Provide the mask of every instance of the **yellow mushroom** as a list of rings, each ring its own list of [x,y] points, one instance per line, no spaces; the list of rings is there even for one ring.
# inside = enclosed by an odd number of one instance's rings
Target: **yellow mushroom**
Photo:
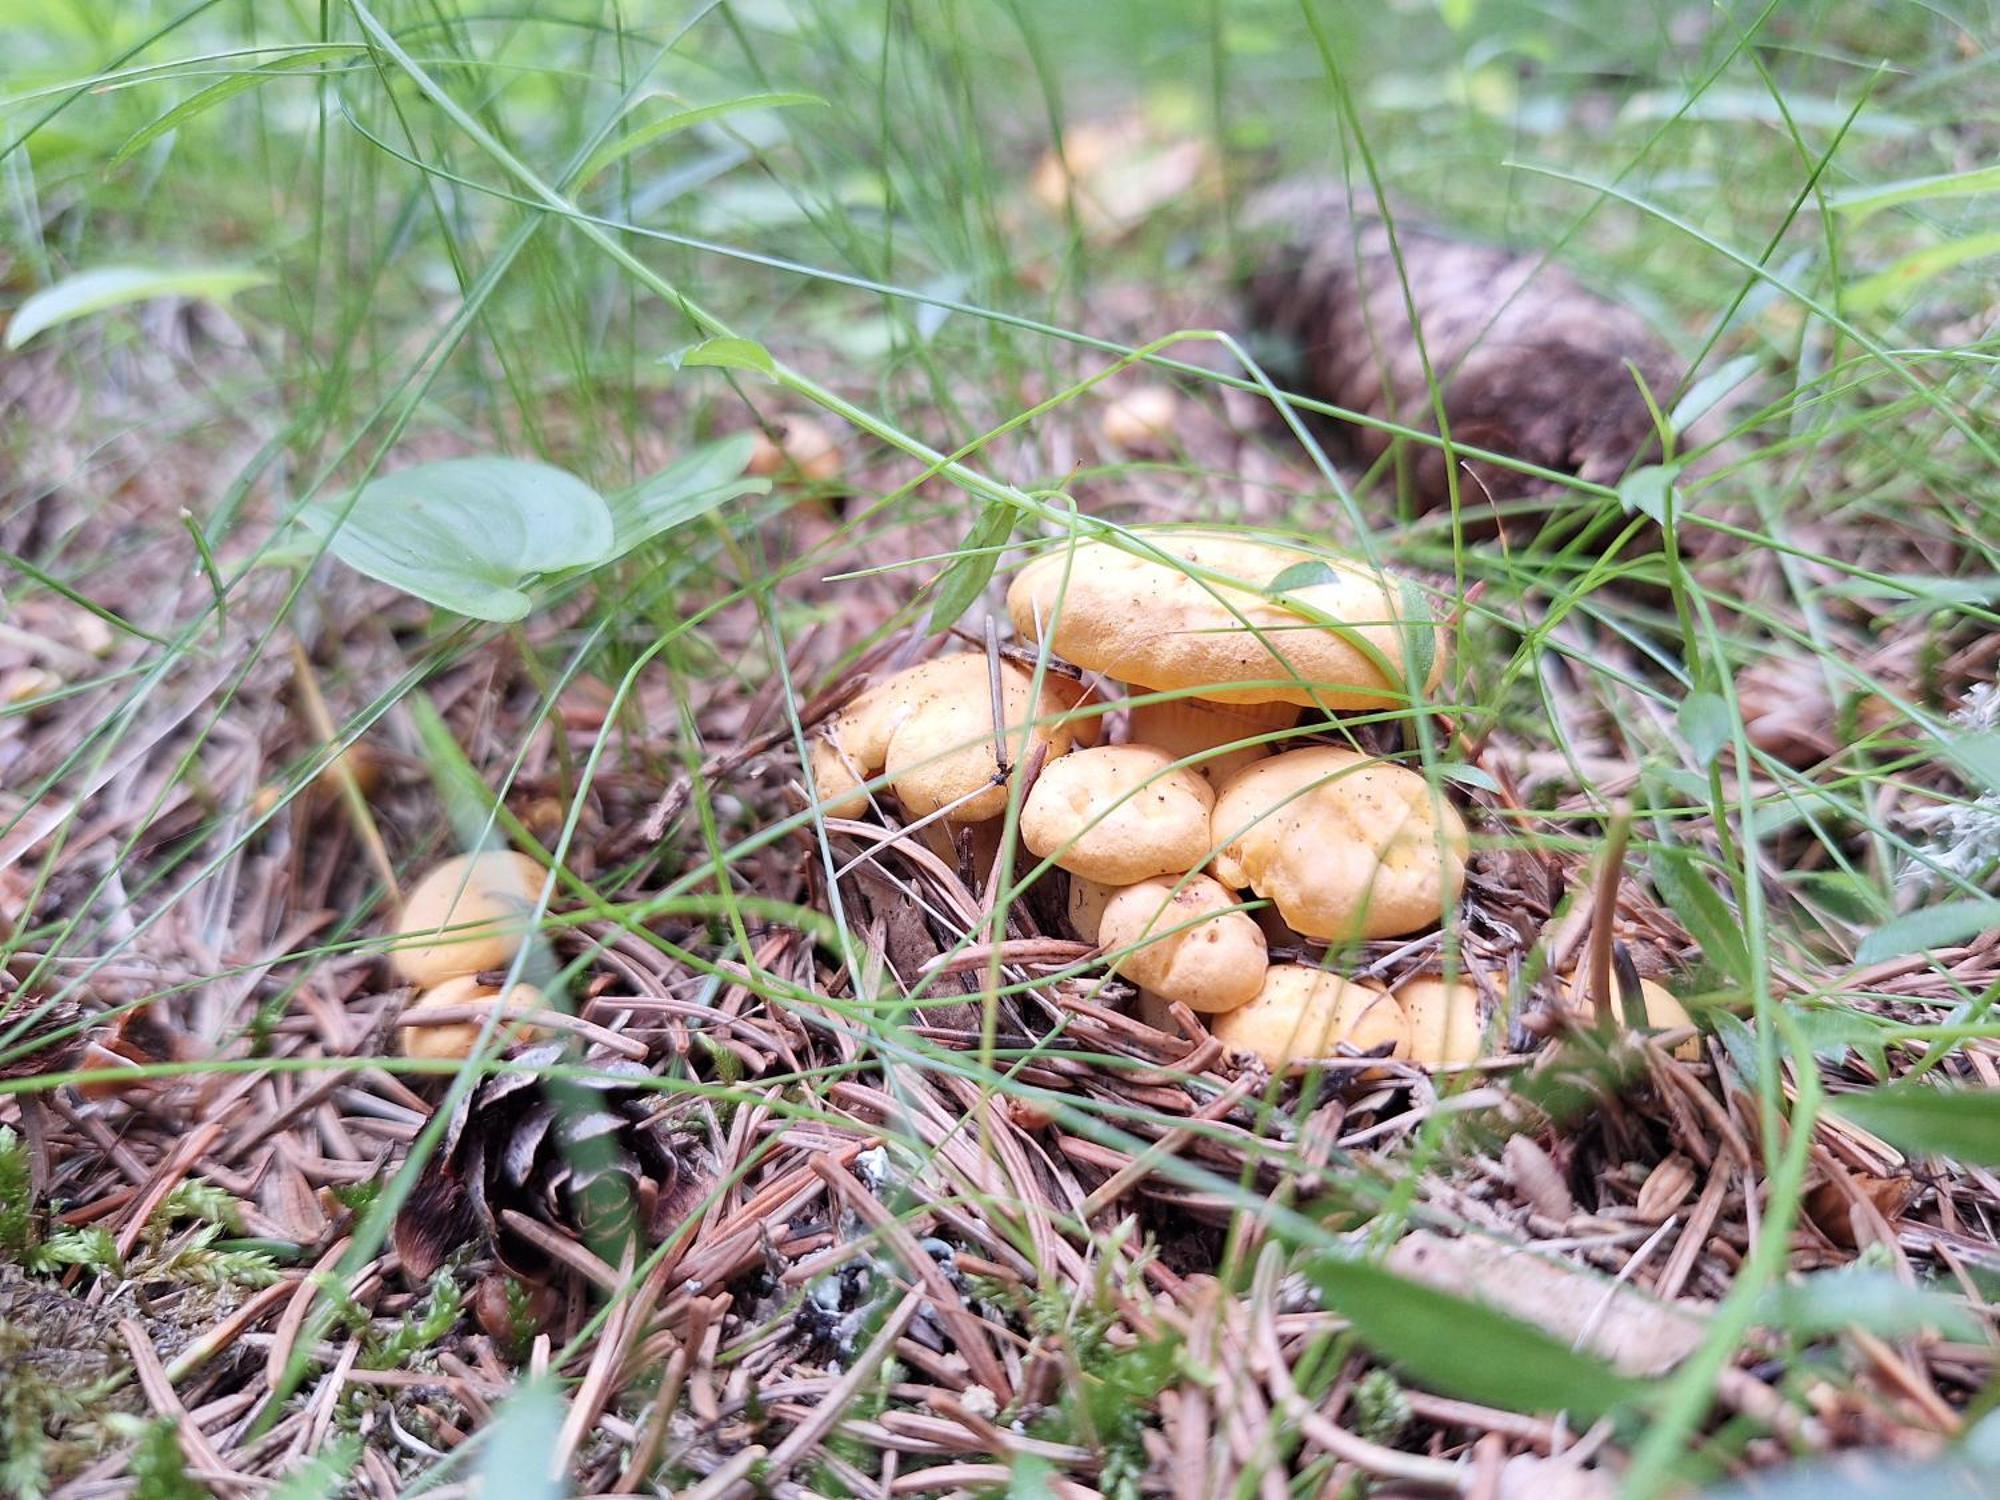
[[[1207,876],[1195,875],[1179,879],[1157,876],[1117,890],[1104,905],[1098,936],[1116,974],[1168,1001],[1178,1001],[1199,1012],[1219,1014],[1251,1002],[1262,989],[1268,964],[1264,936],[1251,916],[1237,909],[1231,893]]]
[[[812,771],[819,795],[829,817],[856,817],[867,808],[863,784],[886,771],[906,812],[915,819],[947,808],[950,821],[974,823],[998,816],[1006,806],[1007,786],[998,776],[990,663],[983,653],[959,653],[921,663],[868,688],[824,727],[812,745]],[[1079,727],[1065,717],[1085,694],[1079,684],[1058,674],[1046,674],[1038,699],[1033,693],[1033,674],[1015,663],[1003,661],[999,668],[1006,751],[1011,770],[1040,748],[1050,761],[1067,753]]]
[[[1393,1057],[1408,1056],[1410,1041],[1408,1023],[1401,1007],[1386,992],[1351,982],[1320,969],[1296,964],[1270,964],[1260,991],[1249,1003],[1213,1018],[1210,1031],[1231,1050],[1253,1054],[1275,1073],[1293,1064],[1331,1056],[1343,1041],[1363,1053],[1388,1042]]]
[[[1394,992],[1409,1024],[1411,1060],[1428,1067],[1460,1065],[1476,1061],[1481,1054],[1484,1033],[1482,996],[1478,986],[1464,977],[1447,982],[1442,976],[1426,975],[1408,981]]]
[[[1338,747],[1312,747],[1264,759],[1240,771],[1218,790],[1212,821],[1215,875],[1231,889],[1248,888],[1272,900],[1286,923],[1300,934],[1329,942],[1409,934],[1437,922],[1461,890],[1469,842],[1463,819],[1423,776],[1405,768]]]
[[[532,986],[517,983],[508,991],[503,1007],[498,990],[469,975],[448,979],[424,993],[404,1011],[401,1044],[404,1055],[412,1058],[462,1060],[473,1055],[485,1018],[428,1024],[409,1024],[429,1013],[475,1005],[487,1010],[500,1005],[503,1019],[494,1029],[500,1047],[539,1040],[549,1035],[546,1029],[529,1023],[509,1023],[504,1018],[543,1009],[544,997]]]
[[[392,967],[403,980],[427,988],[459,976],[508,967],[521,949],[545,877],[541,867],[523,855],[507,851],[489,851],[451,858],[430,871],[408,894],[399,917]]]
[[[1118,887],[1089,880],[1072,873],[1068,875],[1067,915],[1071,926],[1081,940],[1094,944],[1099,941],[1100,925],[1105,906]]]
[[[1008,609],[1016,629],[1028,640],[1045,639],[1063,659],[1152,691],[1186,689],[1205,699],[1228,703],[1279,702],[1339,710],[1393,707],[1409,701],[1404,643],[1430,658],[1417,691],[1430,692],[1441,679],[1448,640],[1444,628],[1423,618],[1404,623],[1415,596],[1401,582],[1360,562],[1232,534],[1144,528],[1133,540],[1166,556],[1164,561],[1095,539],[1053,551],[1022,568],[1008,591]],[[1272,585],[1301,569],[1316,576],[1279,591]]]
[[[1129,711],[1131,741],[1156,746],[1178,761],[1200,756],[1192,765],[1211,786],[1219,786],[1237,771],[1272,754],[1270,744],[1224,748],[1296,724],[1299,711],[1295,704],[1219,704],[1191,696],[1136,704]]]
[[[1172,768],[1172,757],[1150,746],[1125,745],[1083,748],[1047,765],[1024,801],[1020,819],[1021,837],[1030,851],[1077,875],[1105,884],[1126,885],[1155,875],[1185,872],[1199,866],[1208,855],[1213,792],[1201,778],[1186,768]]]
[[[1657,1032],[1693,1025],[1691,1016],[1676,996],[1662,984],[1652,979],[1641,978],[1639,982],[1648,1028]],[[1586,1026],[1595,1025],[1596,1009],[1590,995],[1587,970],[1580,966],[1562,981],[1564,995],[1571,1012]],[[1673,1048],[1673,1056],[1688,1061],[1698,1061],[1701,1055],[1700,1038],[1696,1034]],[[1613,1015],[1617,1029],[1625,1029],[1625,1015],[1621,997],[1614,977],[1612,1000]]]

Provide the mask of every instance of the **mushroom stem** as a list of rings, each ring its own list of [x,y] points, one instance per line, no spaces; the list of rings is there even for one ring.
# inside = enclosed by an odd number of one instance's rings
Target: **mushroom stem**
[[[1593,895],[1592,923],[1587,954],[1588,991],[1598,1027],[1609,1025],[1613,1014],[1613,950],[1618,891],[1623,872],[1631,825],[1631,805],[1621,798],[1613,803]]]

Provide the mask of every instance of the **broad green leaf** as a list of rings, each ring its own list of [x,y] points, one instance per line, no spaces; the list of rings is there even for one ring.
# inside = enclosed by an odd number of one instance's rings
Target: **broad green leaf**
[[[945,630],[955,623],[981,594],[996,569],[1001,549],[1012,534],[1015,517],[1012,507],[1002,502],[989,503],[969,530],[954,559],[938,578],[929,626],[934,631]]]
[[[154,140],[230,98],[275,79],[296,76],[311,76],[305,72],[318,62],[345,57],[356,50],[351,46],[306,49],[202,88],[130,136],[104,164],[107,172],[115,168]]]
[[[1677,711],[1677,722],[1699,764],[1707,768],[1721,751],[1733,741],[1736,724],[1727,700],[1715,692],[1703,690],[1688,694]]]
[[[361,1440],[351,1433],[337,1438],[283,1477],[269,1492],[269,1500],[332,1500],[343,1492],[359,1461],[361,1449]]]
[[[1979,1165],[2000,1165],[2000,1089],[1932,1086],[1921,1082],[1904,1082],[1861,1093],[1841,1094],[1828,1101],[1828,1108],[1905,1151],[1916,1154],[1936,1154]]]
[[[1855,958],[1863,965],[1922,952],[1961,945],[1991,928],[2000,927],[2000,898],[1972,898],[1920,908],[1893,919],[1868,935],[1860,944]]]
[[[1975,195],[2000,190],[2000,164],[1959,172],[1906,179],[1876,185],[1851,188],[1830,196],[1830,205],[1840,212],[1851,214],[1858,220],[1880,209],[1908,202]]]
[[[1665,846],[1655,849],[1648,863],[1656,890],[1697,941],[1708,960],[1740,984],[1749,985],[1753,967],[1740,922],[1689,854],[1679,848]]]
[[[1466,763],[1440,763],[1435,768],[1438,775],[1444,779],[1479,790],[1497,794],[1502,790],[1496,779],[1482,767]]]
[[[1985,731],[1951,737],[1944,745],[1945,753],[1961,772],[1985,790],[2000,791],[2000,732]]]
[[[2000,254],[2000,231],[1949,241],[1903,257],[1884,270],[1864,278],[1848,288],[1841,299],[1845,309],[1853,314],[1873,311],[1911,291],[1936,275],[1970,261]]]
[[[1630,472],[1618,486],[1619,499],[1627,511],[1643,514],[1664,526],[1667,519],[1671,489],[1679,471],[1679,465],[1647,465]]]
[[[1273,578],[1267,587],[1271,593],[1284,593],[1338,581],[1338,575],[1330,565],[1322,561],[1309,559],[1288,566]]]
[[[1591,1420],[1639,1395],[1645,1387],[1529,1325],[1483,1305],[1416,1285],[1370,1263],[1321,1255],[1307,1264],[1306,1274],[1323,1292],[1326,1304],[1347,1319],[1362,1342],[1424,1384],[1449,1395],[1514,1411],[1538,1413],[1568,1412]]]
[[[342,522],[339,501],[308,512],[308,525],[332,537],[331,550],[351,567],[434,604],[479,619],[508,622],[525,616],[532,602],[522,586],[532,577],[603,562],[612,554],[615,537],[610,511],[596,491],[566,471],[535,462],[492,457],[445,460],[398,471],[364,485]]]
[[[1673,432],[1683,433],[1718,404],[1732,391],[1757,372],[1761,362],[1755,355],[1743,355],[1727,362],[1695,383],[1675,406],[1669,420]]]
[[[770,377],[775,376],[775,362],[767,349],[753,340],[731,337],[717,337],[675,352],[662,361],[677,369],[702,366],[739,369]]]
[[[222,302],[247,289],[271,283],[273,278],[266,273],[235,267],[146,268],[142,267],[103,267],[75,274],[26,298],[7,326],[5,348],[16,349],[44,330],[88,315],[166,296],[202,297]]]
[[[528,1381],[502,1403],[481,1434],[482,1444],[472,1490],[483,1500],[560,1500],[566,1488],[550,1469],[566,1411],[565,1401],[553,1381],[545,1377]]]
[[[1758,1321],[1802,1337],[1822,1336],[1855,1326],[1878,1336],[1894,1338],[1929,1328],[1951,1338],[1977,1341],[1982,1337],[1977,1320],[1947,1295],[1906,1284],[1888,1271],[1851,1266],[1784,1282],[1767,1289],[1758,1303]]]
[[[575,185],[581,187],[613,163],[655,141],[703,123],[745,110],[826,104],[822,98],[811,94],[774,92],[749,95],[732,100],[674,111],[639,127],[615,141],[608,142],[589,158],[575,178]]]
[[[612,556],[623,556],[646,541],[710,513],[728,501],[744,495],[767,493],[770,487],[767,480],[743,477],[755,443],[753,434],[743,433],[697,448],[658,473],[607,501],[613,528]]]

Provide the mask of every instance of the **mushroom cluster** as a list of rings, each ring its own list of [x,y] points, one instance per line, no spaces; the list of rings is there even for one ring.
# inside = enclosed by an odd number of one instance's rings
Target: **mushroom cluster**
[[[543,1009],[543,998],[534,987],[516,982],[504,994],[482,976],[510,967],[527,939],[529,920],[544,878],[541,867],[518,853],[490,851],[451,858],[431,870],[408,894],[401,911],[390,963],[398,976],[420,990],[402,1016],[402,1051],[411,1058],[460,1061],[473,1054],[488,1013],[498,1006],[503,1018]],[[539,1040],[547,1033],[530,1023],[510,1023],[501,1032],[510,1042]]]
[[[1301,960],[1314,948],[1411,937],[1436,927],[1459,899],[1471,847],[1466,823],[1438,783],[1404,764],[1358,749],[1338,717],[1420,703],[1442,680],[1449,640],[1413,586],[1366,565],[1270,541],[1211,531],[1138,529],[1125,544],[1089,539],[1034,559],[1015,576],[1006,603],[1017,637],[1041,648],[1041,669],[977,651],[939,657],[876,682],[818,731],[810,759],[815,794],[828,817],[860,816],[873,793],[890,793],[927,838],[938,824],[976,826],[992,850],[1016,780],[1020,781],[1019,838],[1028,853],[1066,873],[1068,922],[1139,995],[1140,1012],[1166,1025],[1169,1004],[1206,1016],[1215,1037],[1277,1070],[1349,1049],[1435,1067],[1476,1061],[1484,1039],[1482,984],[1461,976],[1416,974],[1391,991]],[[1123,705],[1123,742],[1097,742],[1109,708]],[[1079,680],[1093,673],[1121,700],[1095,699]],[[1685,1020],[1647,995],[1655,1026]]]

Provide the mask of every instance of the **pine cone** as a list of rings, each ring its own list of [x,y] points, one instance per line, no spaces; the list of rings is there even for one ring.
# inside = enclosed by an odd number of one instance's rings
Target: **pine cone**
[[[543,1280],[551,1269],[548,1255],[503,1223],[501,1213],[510,1208],[572,1236],[614,1265],[635,1231],[649,1243],[663,1238],[701,1195],[702,1187],[676,1148],[645,1068],[623,1059],[591,1064],[595,1078],[544,1077],[542,1071],[566,1059],[561,1043],[522,1049],[512,1058],[519,1070],[494,1076],[461,1100],[441,1142],[396,1218],[393,1239],[405,1272],[413,1280],[428,1279],[455,1249],[480,1238],[507,1270],[527,1280]]]
[[[1654,422],[1627,363],[1634,365],[1663,409],[1670,406],[1683,366],[1639,317],[1591,292],[1539,256],[1450,238],[1397,220],[1400,273],[1382,219],[1358,206],[1351,213],[1341,184],[1281,183],[1253,202],[1248,221],[1280,242],[1247,281],[1255,323],[1297,345],[1304,392],[1328,403],[1435,432],[1432,398],[1405,299],[1405,276],[1455,443],[1486,448],[1601,484],[1615,484],[1626,471],[1659,456]],[[1558,498],[1569,491],[1492,465],[1475,465],[1477,484],[1461,472],[1461,493],[1468,510],[1485,499]],[[1443,450],[1426,446],[1412,452],[1413,493],[1428,508],[1448,497]],[[1354,444],[1363,460],[1380,456],[1389,440],[1375,429],[1354,429]]]

